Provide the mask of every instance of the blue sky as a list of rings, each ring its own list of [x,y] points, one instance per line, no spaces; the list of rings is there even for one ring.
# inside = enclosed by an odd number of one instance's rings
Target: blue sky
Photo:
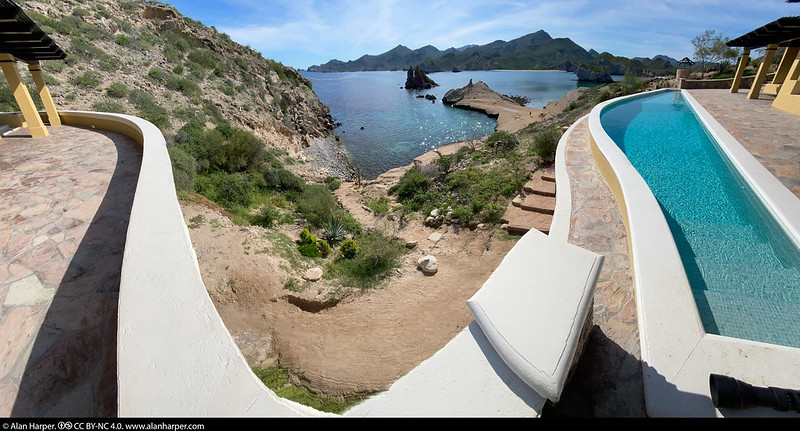
[[[569,38],[584,48],[626,57],[651,57],[661,53],[679,59],[693,54],[691,39],[709,28],[727,37],[734,38],[783,16],[800,16],[800,3],[787,3],[783,0],[606,0],[601,2],[586,0],[340,0],[166,0],[183,14],[229,35],[234,40],[259,51],[263,56],[296,68],[305,68],[334,59],[353,60],[364,54],[380,54],[400,44],[415,49],[429,44],[441,49],[472,44],[485,44],[497,40],[509,40],[543,29],[555,38]]]

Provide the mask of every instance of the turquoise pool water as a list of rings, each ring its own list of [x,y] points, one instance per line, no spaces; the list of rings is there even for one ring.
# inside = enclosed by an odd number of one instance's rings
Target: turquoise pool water
[[[667,92],[648,97],[633,98],[606,108],[600,116],[603,128],[625,154],[649,186],[659,203],[666,218],[681,256],[705,330],[709,333],[800,348],[800,251],[778,224],[710,136],[680,92]]]

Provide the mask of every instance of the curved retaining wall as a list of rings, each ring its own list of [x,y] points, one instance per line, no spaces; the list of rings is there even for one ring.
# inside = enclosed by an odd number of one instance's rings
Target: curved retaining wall
[[[129,115],[74,111],[59,111],[63,124],[116,131],[136,139],[143,147],[143,157],[128,229],[120,284],[117,349],[118,395],[118,414],[122,417],[139,417],[324,416],[319,411],[278,397],[264,386],[252,372],[221,319],[207,293],[201,277],[197,261],[176,195],[165,139],[159,129],[147,121]]]
[[[592,152],[598,167],[617,198],[628,234],[636,296],[647,410],[649,416],[773,416],[781,413],[762,408],[737,411],[720,411],[714,408],[709,391],[709,373],[728,375],[755,385],[800,388],[800,369],[784,365],[800,363],[800,349],[736,339],[706,333],[703,328],[679,254],[660,206],[647,185],[622,152],[602,128],[599,117],[603,110],[632,97],[647,97],[652,92],[610,100],[596,106],[591,113],[589,119]],[[797,238],[800,202],[765,169],[688,94],[683,92],[703,123],[762,198],[793,235]]]

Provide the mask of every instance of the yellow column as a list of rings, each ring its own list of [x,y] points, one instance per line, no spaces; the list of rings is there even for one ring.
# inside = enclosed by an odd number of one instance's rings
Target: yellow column
[[[756,76],[747,97],[749,99],[758,99],[761,89],[761,87],[765,81],[767,73],[774,57],[774,55],[777,49],[777,44],[771,44],[767,46],[763,60],[760,65]]]
[[[744,71],[749,62],[749,58],[750,50],[744,50],[741,57],[730,91],[732,93],[737,93],[739,89]]]
[[[12,55],[4,53],[0,53],[0,64],[7,81],[18,104],[33,138],[49,136],[49,134],[42,120],[26,87],[22,82],[18,71],[16,67],[16,63]]]
[[[796,115],[800,115],[800,57],[796,57],[791,68],[772,105],[774,107],[792,113]]]
[[[42,74],[41,66],[37,64],[29,64],[28,68],[37,87],[41,99],[48,116],[48,120],[51,126],[56,126],[61,125],[60,118],[48,88],[45,83]]]
[[[777,95],[779,90],[787,75],[793,62],[800,52],[800,47],[787,47],[782,58],[777,70],[771,83],[766,85],[763,92],[766,94]]]

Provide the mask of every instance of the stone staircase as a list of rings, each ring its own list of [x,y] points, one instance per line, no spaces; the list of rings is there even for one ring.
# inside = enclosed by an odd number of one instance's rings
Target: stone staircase
[[[548,235],[556,202],[556,187],[554,171],[540,171],[535,173],[532,179],[523,187],[524,195],[516,198],[509,205],[501,221],[507,224],[507,232],[514,234],[524,234],[531,229],[536,229]]]

